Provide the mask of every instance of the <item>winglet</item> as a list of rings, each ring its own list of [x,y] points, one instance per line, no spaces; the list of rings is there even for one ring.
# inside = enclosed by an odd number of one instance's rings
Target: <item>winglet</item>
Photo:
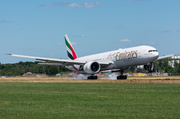
[[[64,36],[64,37],[66,45],[68,57],[69,59],[73,60],[77,59],[77,56],[70,41],[67,35]]]
[[[7,53],[5,54],[7,55],[11,55],[13,54]]]

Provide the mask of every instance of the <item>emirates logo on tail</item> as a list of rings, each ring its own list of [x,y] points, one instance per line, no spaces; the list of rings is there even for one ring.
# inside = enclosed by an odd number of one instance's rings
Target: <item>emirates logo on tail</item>
[[[67,53],[69,59],[74,60],[78,57],[77,56],[70,41],[67,35],[64,36],[66,45]]]

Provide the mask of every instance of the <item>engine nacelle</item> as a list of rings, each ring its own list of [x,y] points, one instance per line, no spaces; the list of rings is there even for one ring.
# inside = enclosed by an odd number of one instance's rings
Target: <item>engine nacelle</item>
[[[98,62],[94,62],[93,61],[86,63],[83,67],[84,72],[85,72],[89,74],[94,74],[99,72],[101,68],[100,64]]]
[[[153,63],[150,63],[146,65],[141,65],[137,66],[137,72],[146,73],[148,73],[152,72],[153,68]]]

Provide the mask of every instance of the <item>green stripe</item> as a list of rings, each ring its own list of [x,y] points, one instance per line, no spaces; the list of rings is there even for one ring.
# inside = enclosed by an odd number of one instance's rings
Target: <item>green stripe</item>
[[[70,44],[68,43],[65,37],[64,36],[65,40],[66,46],[71,50]]]

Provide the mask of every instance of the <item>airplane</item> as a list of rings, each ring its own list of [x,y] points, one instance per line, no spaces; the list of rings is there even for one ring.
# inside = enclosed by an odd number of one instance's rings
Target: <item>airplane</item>
[[[124,71],[130,67],[135,66],[137,66],[137,71],[145,73],[151,72],[153,69],[153,63],[157,60],[158,60],[174,56],[173,54],[159,57],[159,53],[158,53],[157,49],[151,46],[144,45],[140,46],[122,49],[96,54],[82,57],[78,57],[67,35],[64,36],[67,51],[68,59],[58,59],[50,58],[38,57],[21,55],[13,54],[7,54],[9,55],[17,57],[30,58],[42,61],[46,61],[44,63],[40,63],[38,64],[46,65],[50,65],[65,66],[66,68],[78,73],[90,75],[86,78],[91,79],[97,79],[99,78],[95,75],[102,71],[111,70],[112,72],[115,71],[119,71],[121,74],[117,77],[118,81],[120,79],[127,79],[127,75],[123,75]]]

